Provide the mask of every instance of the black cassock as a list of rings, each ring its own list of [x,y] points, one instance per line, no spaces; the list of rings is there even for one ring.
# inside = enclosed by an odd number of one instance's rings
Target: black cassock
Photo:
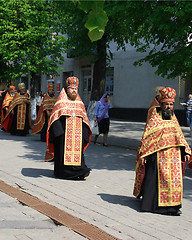
[[[45,115],[45,121],[42,129],[40,133],[41,137],[40,136],[41,141],[46,142],[46,138],[48,123],[48,116],[46,111],[44,111]]]
[[[67,180],[73,179],[77,180],[79,179],[83,179],[87,176],[88,176],[91,170],[91,169],[86,166],[83,151],[83,149],[82,149],[81,166],[70,166],[64,165],[64,150],[65,134],[66,116],[62,116],[52,124],[49,131],[49,141],[54,144],[54,173],[56,177],[63,179],[69,179]],[[89,142],[89,130],[88,126],[84,123],[82,125],[82,148]]]
[[[22,130],[18,130],[17,127],[17,116],[18,106],[19,105],[15,106],[14,111],[13,119],[11,127],[10,132],[12,135],[25,136],[28,134],[29,134],[29,127],[30,129],[29,122],[29,104],[26,104],[26,108],[25,121],[24,129]]]
[[[147,159],[145,167],[145,175],[141,190],[140,196],[142,196],[141,210],[143,211],[156,213],[165,214],[171,213],[173,214],[178,212],[178,211],[181,207],[181,205],[175,206],[159,207],[158,204],[158,178],[157,159],[157,153],[153,153],[153,154],[148,156],[146,159]],[[183,161],[184,157],[184,149],[185,148],[181,147],[181,158]]]

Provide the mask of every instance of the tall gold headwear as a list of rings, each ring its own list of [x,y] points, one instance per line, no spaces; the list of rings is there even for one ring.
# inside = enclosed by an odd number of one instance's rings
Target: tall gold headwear
[[[160,90],[165,87],[161,86],[157,86],[155,89],[156,96],[160,96]]]
[[[25,84],[23,82],[18,84],[19,88],[19,90],[24,89],[25,89]]]

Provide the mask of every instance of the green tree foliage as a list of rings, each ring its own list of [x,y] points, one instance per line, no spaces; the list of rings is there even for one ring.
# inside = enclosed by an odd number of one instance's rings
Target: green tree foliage
[[[88,35],[91,41],[95,41],[99,40],[103,37],[105,30],[106,25],[108,21],[108,18],[106,13],[103,9],[105,0],[95,1],[76,0],[72,1],[75,2],[81,10],[82,9],[86,14],[87,12],[88,16],[87,20],[85,24],[85,27],[89,30]]]
[[[104,1],[103,9],[106,13],[108,17],[108,21],[105,29],[105,33],[102,38],[97,41],[91,41],[89,38],[88,32],[86,28],[89,24],[90,13],[92,12],[90,4],[95,1],[86,1],[88,15],[86,15],[84,11],[82,11],[78,4],[74,5],[72,1],[59,1],[53,0],[55,7],[60,10],[60,14],[66,19],[63,25],[63,31],[68,35],[67,45],[71,56],[79,56],[77,57],[89,56],[94,64],[93,79],[93,86],[91,96],[91,100],[98,100],[102,95],[104,91],[106,63],[108,58],[109,60],[112,56],[112,53],[110,51],[109,44],[112,40],[117,43],[118,49],[122,47],[125,51],[125,45],[128,41],[129,34],[127,32],[127,24],[130,20],[127,18],[127,14],[125,11],[125,7],[128,2],[112,1]],[[97,20],[94,25],[94,19],[89,26],[97,25]],[[92,27],[90,27],[91,31]]]
[[[148,55],[136,64],[142,64],[143,61],[148,61],[153,67],[157,67],[156,73],[162,77],[166,76],[169,78],[173,78],[180,75],[183,77],[192,77],[192,37],[191,33],[192,27],[192,2],[182,1],[146,1],[142,3],[139,2],[135,3],[135,11],[130,11],[129,17],[136,20],[129,26],[134,32],[134,34],[130,36],[131,43],[137,48],[137,51],[145,52],[150,46],[150,50]],[[150,45],[153,44],[153,47]]]
[[[49,73],[55,72],[58,68],[58,64],[62,64],[64,60],[63,55],[65,44],[65,39],[63,35],[59,34],[61,22],[60,21],[57,13],[53,9],[47,1],[41,0],[0,0],[0,47],[1,63],[4,67],[5,71],[1,72],[0,78],[4,80],[16,79],[22,75],[30,74],[32,76],[36,74]]]
[[[116,33],[116,37],[115,40],[123,47],[124,43],[120,41],[119,37],[123,42],[126,38],[132,45],[136,47],[137,51],[144,52],[149,51],[146,57],[135,63],[135,65],[140,65],[145,61],[150,63],[153,67],[157,67],[156,73],[162,77],[166,76],[169,78],[173,78],[179,75],[186,78],[192,78],[192,20],[192,1],[152,1],[148,0],[144,1],[136,1],[132,0],[124,1],[106,1],[104,7],[105,10],[109,19],[106,29],[107,33],[112,31]],[[124,35],[121,39],[122,29]],[[93,2],[97,1],[91,1],[93,6]]]

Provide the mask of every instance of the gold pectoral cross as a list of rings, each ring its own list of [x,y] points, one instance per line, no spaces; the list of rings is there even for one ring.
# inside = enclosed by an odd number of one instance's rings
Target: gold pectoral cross
[[[76,115],[74,111],[74,109],[72,114],[73,118],[74,119]]]

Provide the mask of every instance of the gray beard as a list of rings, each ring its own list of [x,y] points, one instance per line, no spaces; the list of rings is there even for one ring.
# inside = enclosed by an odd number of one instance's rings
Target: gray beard
[[[162,115],[163,119],[168,120],[170,120],[173,115],[174,111],[175,110],[168,110],[162,109]]]

